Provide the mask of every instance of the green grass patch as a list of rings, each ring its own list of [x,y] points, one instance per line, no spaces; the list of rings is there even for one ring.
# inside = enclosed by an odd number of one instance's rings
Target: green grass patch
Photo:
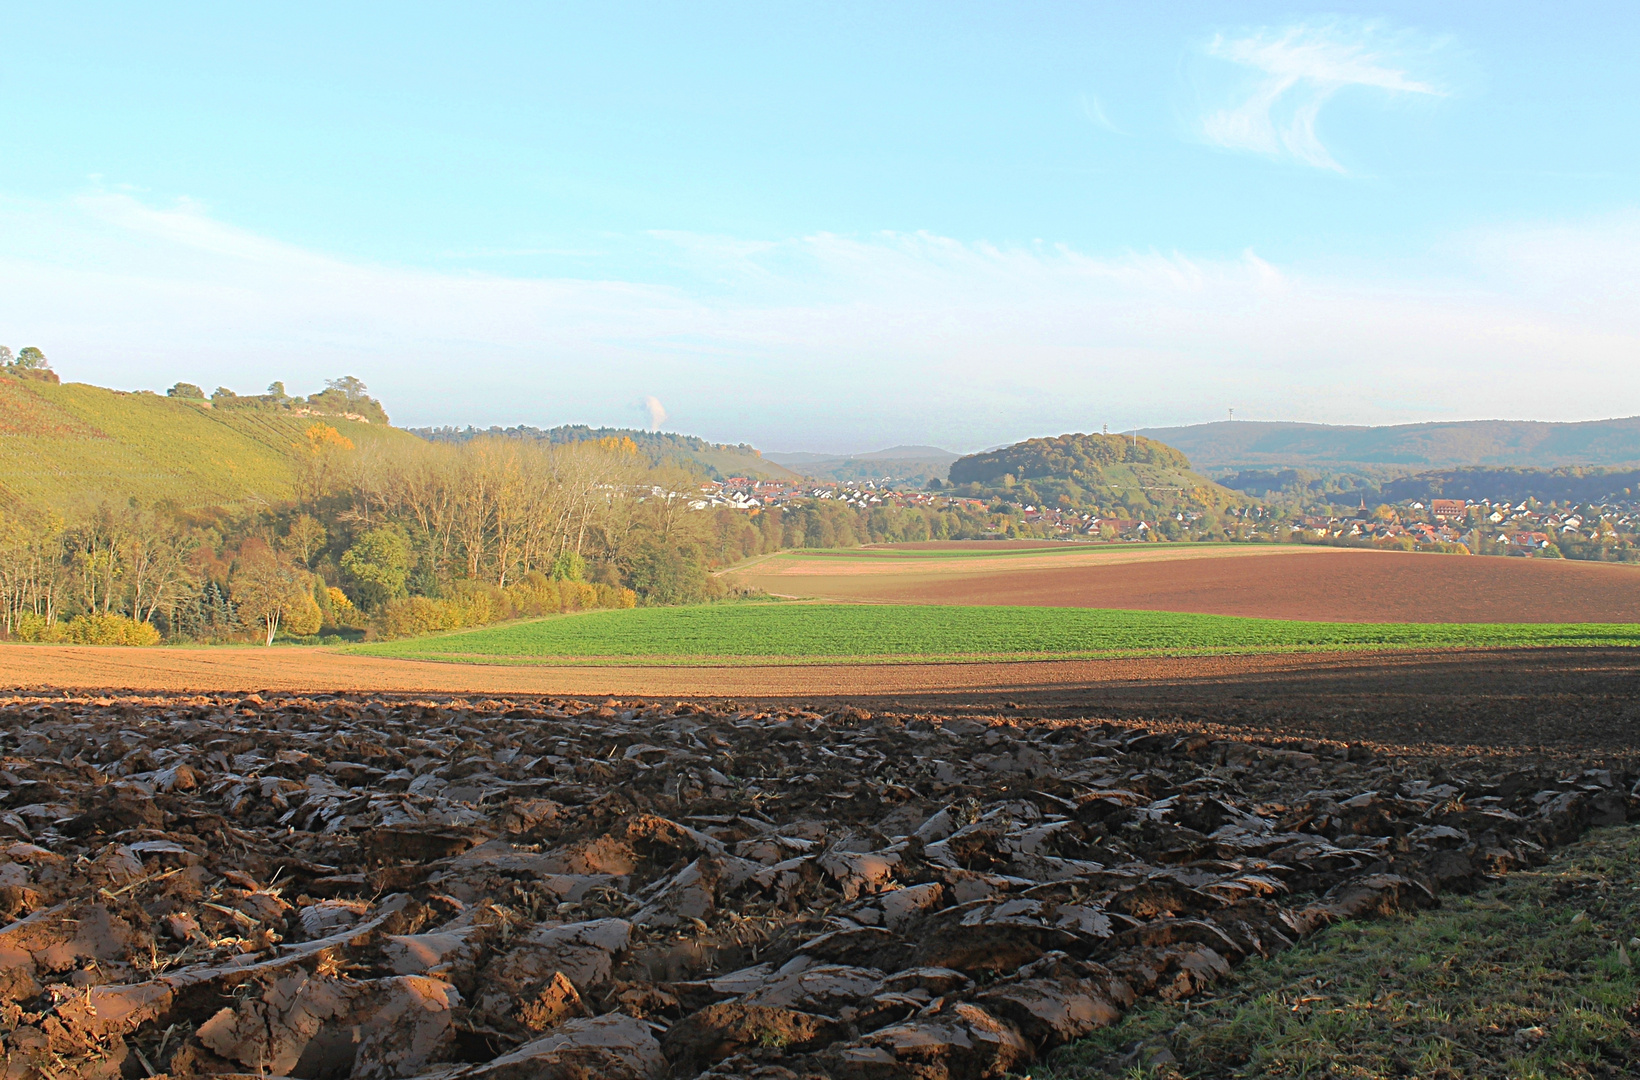
[[[1512,873],[1504,882],[1468,897],[1445,896],[1438,910],[1372,922],[1339,924],[1270,961],[1248,961],[1208,999],[1184,1003],[1143,1002],[1115,1025],[1059,1052],[1030,1073],[1035,1080],[1089,1080],[1120,1077],[1331,1078],[1351,1080],[1403,1077],[1437,1080],[1462,1077],[1533,1078],[1632,1076],[1640,1056],[1640,1029],[1634,1025],[1640,955],[1640,829],[1621,827],[1595,832],[1541,869]]]
[[[778,553],[771,561],[783,559],[800,560],[827,560],[906,561],[1027,558],[1099,551],[1156,548],[1216,548],[1262,546],[1246,542],[1156,541],[1136,542],[1085,539],[1056,541],[1050,546],[1004,549],[975,547],[964,549],[906,549],[874,547],[796,549]]]
[[[590,612],[357,648],[370,655],[492,663],[612,662],[641,661],[648,663],[869,662],[1011,659],[1342,649],[1640,645],[1640,624],[1375,624],[1307,622],[1179,613],[1068,608],[981,606],[745,603]]]

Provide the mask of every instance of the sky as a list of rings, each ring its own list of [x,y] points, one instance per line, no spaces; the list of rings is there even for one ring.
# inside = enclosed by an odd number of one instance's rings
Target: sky
[[[0,344],[42,347],[64,379],[139,390],[185,381],[251,394],[280,379],[295,393],[344,373],[362,377],[400,425],[653,425],[770,450],[860,451],[909,442],[969,450],[1036,435],[1238,419],[1363,423],[1495,418],[1574,420],[1640,414],[1640,4],[1002,3],[594,4],[2,4],[0,16]]]

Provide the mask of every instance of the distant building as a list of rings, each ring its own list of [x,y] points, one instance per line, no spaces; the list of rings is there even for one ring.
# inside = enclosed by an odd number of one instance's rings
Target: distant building
[[[1430,512],[1436,521],[1462,521],[1467,515],[1467,501],[1460,499],[1432,499],[1430,505]]]

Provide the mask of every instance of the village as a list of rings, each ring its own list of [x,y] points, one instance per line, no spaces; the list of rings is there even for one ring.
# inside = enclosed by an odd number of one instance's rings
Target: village
[[[1640,559],[1640,501],[1614,501],[1568,506],[1527,499],[1518,502],[1452,499],[1414,500],[1369,508],[1363,500],[1353,512],[1315,513],[1277,505],[1231,506],[1220,512],[1181,511],[1148,519],[1033,505],[998,504],[931,491],[897,487],[891,482],[770,481],[736,477],[701,482],[690,503],[693,509],[726,508],[748,512],[830,499],[860,509],[898,507],[992,513],[992,535],[1088,542],[1147,542],[1172,540],[1321,543],[1480,554],[1632,560]]]

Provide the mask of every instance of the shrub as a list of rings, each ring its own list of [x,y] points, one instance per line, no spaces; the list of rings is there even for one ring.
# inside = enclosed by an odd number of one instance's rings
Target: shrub
[[[444,613],[436,602],[424,597],[409,597],[388,601],[379,608],[372,625],[377,637],[387,640],[429,634],[445,628],[443,623]]]
[[[616,609],[629,609],[636,606],[637,594],[632,589],[605,584],[597,584],[596,589],[598,607]]]
[[[290,608],[285,611],[281,629],[286,635],[296,637],[308,637],[317,633],[323,622],[323,616],[317,603],[309,591],[293,597]]]
[[[483,625],[510,617],[512,605],[507,593],[497,587],[484,582],[465,580],[453,583],[439,603],[443,628],[453,629]]]
[[[160,643],[160,633],[151,624],[121,615],[102,614],[76,616],[63,627],[61,640],[69,643],[95,645],[148,646]]]
[[[14,619],[12,638],[26,642],[97,645],[148,646],[160,644],[160,632],[150,623],[115,614],[79,615],[66,622],[51,620],[32,612],[25,611]]]
[[[14,617],[11,635],[14,640],[38,643],[62,641],[63,624],[31,611],[23,611]]]
[[[506,587],[506,594],[510,608],[516,616],[537,616],[555,613],[559,610],[560,599],[556,584],[540,571],[532,571]]]
[[[560,610],[567,612],[582,610],[597,606],[597,592],[595,587],[582,581],[560,580],[557,584],[560,601]]]

